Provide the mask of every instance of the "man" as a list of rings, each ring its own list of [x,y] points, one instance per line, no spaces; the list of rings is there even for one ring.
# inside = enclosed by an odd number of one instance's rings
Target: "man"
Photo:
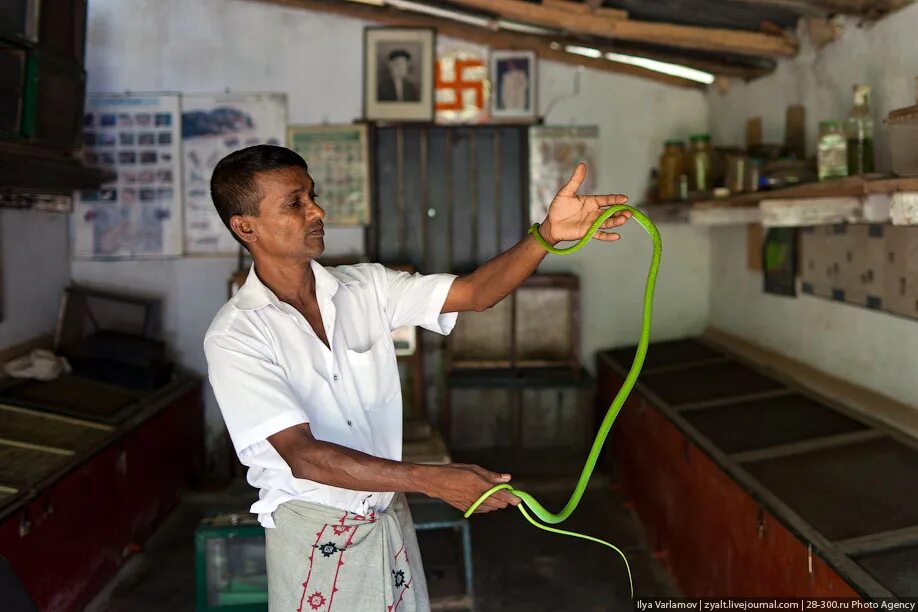
[[[463,511],[493,485],[510,481],[510,475],[495,473],[474,465],[429,466],[402,462],[402,402],[391,331],[407,324],[448,335],[460,311],[483,311],[500,301],[533,272],[546,253],[531,235],[464,278],[450,274],[412,275],[371,264],[325,268],[315,261],[324,252],[323,212],[305,161],[289,149],[261,144],[230,154],[216,166],[211,182],[212,199],[222,220],[255,260],[245,284],[217,314],[203,340],[211,383],[239,458],[248,468],[248,482],[259,489],[259,500],[251,507],[266,530],[270,610],[284,610],[401,611],[429,610],[427,590],[413,526],[403,493],[420,493],[440,499]],[[576,190],[586,173],[582,163],[555,199],[540,231],[549,243],[581,238],[604,207],[627,200],[622,196],[576,196]],[[488,512],[519,503],[516,497],[503,490],[486,501],[477,511]],[[628,214],[607,220],[606,229],[623,225]],[[593,238],[615,241],[619,235],[601,232]]]
[[[418,85],[409,78],[409,72],[411,57],[407,50],[397,49],[390,52],[386,66],[389,72],[383,72],[379,77],[377,88],[377,100],[381,102],[420,102],[420,96]]]

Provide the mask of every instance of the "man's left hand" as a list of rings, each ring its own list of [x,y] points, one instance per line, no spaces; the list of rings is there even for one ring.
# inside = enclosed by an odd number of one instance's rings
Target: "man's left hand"
[[[627,203],[628,199],[625,195],[578,195],[577,191],[585,179],[587,170],[585,163],[578,163],[568,183],[560,190],[551,203],[546,219],[540,226],[539,230],[546,242],[553,245],[561,241],[580,240],[588,231],[595,220],[610,206]],[[618,233],[603,231],[619,227],[632,217],[630,211],[621,211],[608,218],[594,235],[593,240],[613,241],[621,238]]]

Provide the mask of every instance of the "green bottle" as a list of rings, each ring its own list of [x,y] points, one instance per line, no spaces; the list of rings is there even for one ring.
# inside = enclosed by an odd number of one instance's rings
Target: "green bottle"
[[[847,122],[848,158],[848,175],[859,175],[873,172],[875,168],[874,145],[874,125],[869,103],[870,85],[858,84],[853,86],[854,96],[854,105],[851,111]]]

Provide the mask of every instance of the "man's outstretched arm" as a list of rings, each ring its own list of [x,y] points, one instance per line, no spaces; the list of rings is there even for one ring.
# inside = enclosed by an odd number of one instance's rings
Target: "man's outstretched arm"
[[[346,489],[362,491],[420,493],[442,500],[464,512],[486,491],[495,485],[509,482],[510,475],[494,473],[477,466],[460,464],[440,465],[425,465],[393,461],[379,458],[335,444],[315,439],[308,424],[302,424],[281,431],[269,437],[269,441],[289,466],[294,477]],[[518,504],[519,499],[506,491],[501,491],[488,498],[476,512],[487,512]]]
[[[547,253],[534,236],[528,235],[511,248],[478,267],[472,274],[455,279],[442,308],[441,312],[482,311],[495,305],[517,288],[527,278],[533,273]],[[577,191],[586,176],[586,165],[581,163],[577,167],[568,183],[564,186],[551,203],[546,220],[540,225],[539,232],[548,244],[554,245],[561,241],[580,240],[587,232],[594,221],[610,206],[627,202],[627,197],[620,195],[594,195],[578,196]],[[621,212],[608,219],[602,226],[602,231],[622,226],[631,216],[629,212]],[[619,234],[600,231],[592,237],[597,240],[612,241],[619,239]]]

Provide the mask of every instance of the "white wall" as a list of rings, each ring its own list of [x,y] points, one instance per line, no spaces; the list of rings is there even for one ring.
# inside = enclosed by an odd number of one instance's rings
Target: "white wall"
[[[711,234],[711,324],[795,358],[815,365],[827,372],[888,395],[906,403],[918,406],[918,379],[913,374],[918,359],[918,322],[807,296],[790,299],[762,294],[760,276],[745,269],[745,228],[714,229]],[[801,29],[802,49],[798,58],[782,62],[774,74],[747,85],[737,84],[727,94],[709,93],[713,132],[718,143],[742,144],[746,118],[760,115],[764,118],[766,142],[779,142],[783,139],[785,107],[800,102],[808,109],[808,151],[813,153],[819,119],[845,118],[851,103],[851,85],[860,82],[872,85],[874,114],[878,129],[879,168],[888,169],[885,134],[879,121],[889,110],[913,104],[918,50],[918,4],[903,10],[871,26],[859,29],[853,19],[846,22],[843,38],[816,52]]]
[[[69,215],[23,210],[3,209],[0,213],[0,237],[2,252],[2,320],[0,324],[0,348],[7,348],[53,332],[57,321],[58,309],[62,294],[70,279],[70,255],[68,243]]]
[[[149,91],[210,92],[228,89],[236,91],[280,91],[288,94],[288,120],[292,123],[350,122],[361,114],[362,22],[255,2],[236,0],[94,0],[90,3],[86,61],[89,92]],[[150,261],[73,261],[74,280],[97,286],[143,289],[164,296],[164,330],[182,365],[203,375],[207,369],[200,341],[214,314],[226,299],[227,281],[236,264],[236,259],[211,257]],[[329,228],[325,237],[329,256],[363,252],[361,229]],[[210,441],[224,429],[211,389],[206,385],[207,424]]]
[[[87,60],[89,92],[146,91],[281,91],[287,93],[291,123],[349,122],[361,115],[363,21],[241,0],[93,0],[89,5]],[[666,138],[707,128],[706,100],[701,93],[674,89],[627,76],[584,71],[580,96],[559,100],[552,107],[547,123],[600,123],[603,141],[601,189],[628,193],[640,202],[648,172]],[[166,297],[164,327],[183,364],[203,374],[206,368],[199,342],[213,314],[225,300],[226,281],[236,262],[230,258],[115,262],[73,261],[73,275],[79,282],[154,290]],[[569,269],[583,276],[584,360],[591,368],[595,348],[632,341],[638,332],[640,303],[649,246],[640,229],[633,228],[621,244],[592,246],[567,260],[547,261],[544,270]],[[657,305],[656,336],[679,336],[701,330],[707,315],[708,249],[702,231],[686,228],[663,231],[670,249],[683,255],[665,260]],[[557,96],[571,93],[575,69],[544,62],[540,71],[540,101],[544,109]],[[330,255],[362,250],[362,232],[331,228],[326,237]],[[222,431],[222,423],[208,387],[208,421],[212,435]]]
[[[655,167],[664,141],[673,138],[688,139],[689,134],[706,131],[707,104],[701,92],[677,89],[634,77],[584,69],[580,71],[579,94],[572,96],[577,70],[555,62],[541,62],[539,102],[548,125],[599,124],[601,148],[597,189],[600,193],[624,193],[637,205],[642,201],[650,168]],[[613,243],[592,243],[572,255],[562,256],[548,255],[539,268],[539,272],[570,271],[580,276],[582,297],[582,360],[592,371],[596,349],[636,343],[640,331],[642,300],[651,251],[650,240],[642,228],[634,222],[623,228],[621,241]],[[685,225],[660,225],[665,246],[655,298],[652,333],[654,339],[671,339],[699,333],[704,329],[708,314],[710,260],[707,229]]]

